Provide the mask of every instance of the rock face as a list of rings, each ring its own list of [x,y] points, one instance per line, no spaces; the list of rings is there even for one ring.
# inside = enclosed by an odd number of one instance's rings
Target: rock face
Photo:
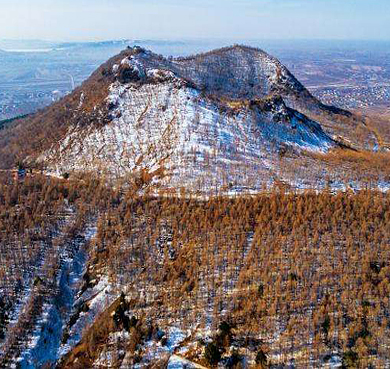
[[[338,145],[318,124],[293,108],[308,105],[313,110],[325,109],[278,61],[260,50],[238,46],[188,58],[169,60],[140,48],[130,49],[108,62],[99,72],[103,76],[99,85],[92,86],[88,81],[74,93],[73,99],[79,101],[73,113],[72,122],[62,139],[38,158],[53,172],[92,171],[103,173],[111,178],[119,178],[142,171],[155,176],[157,182],[164,187],[174,187],[181,186],[196,189],[210,188],[217,184],[259,187],[272,181],[272,168],[279,154],[287,149],[297,153],[305,151],[324,152]],[[99,88],[107,92],[98,99],[95,106],[91,106],[91,96],[96,95]],[[85,114],[94,114],[94,123],[85,124]]]

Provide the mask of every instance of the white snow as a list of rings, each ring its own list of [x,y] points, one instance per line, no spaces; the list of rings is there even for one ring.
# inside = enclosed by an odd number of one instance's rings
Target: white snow
[[[146,76],[146,72],[143,63],[133,56],[129,57],[131,58],[126,58],[122,60],[121,64],[124,65],[126,65],[133,69],[139,76],[141,78]]]
[[[85,254],[84,245],[93,237],[96,232],[96,227],[90,224],[82,234],[83,238],[78,238],[76,242],[68,243],[67,241],[58,248],[58,257],[61,261],[60,268],[57,275],[56,287],[49,295],[45,297],[41,313],[37,316],[31,333],[26,332],[26,335],[20,343],[21,352],[16,359],[20,368],[34,368],[39,367],[48,362],[55,362],[58,358],[58,349],[60,346],[63,329],[63,325],[67,320],[71,310],[75,295],[79,287],[79,280],[83,271],[85,260]],[[28,302],[28,296],[20,307],[20,314],[22,311],[22,307]],[[30,287],[26,296],[30,295],[32,289]],[[64,235],[60,232],[59,236],[60,238]]]
[[[185,187],[192,190],[207,192],[229,186],[226,191],[233,195],[246,187],[248,193],[254,193],[275,183],[275,179],[298,188],[314,187],[313,181],[307,186],[287,177],[278,171],[278,147],[288,147],[298,153],[307,152],[323,153],[334,147],[334,141],[322,131],[319,125],[303,116],[288,109],[281,99],[270,100],[271,111],[267,112],[244,105],[237,111],[222,110],[221,105],[203,96],[200,91],[189,86],[182,77],[190,78],[200,85],[206,81],[223,89],[229,89],[239,96],[242,88],[248,89],[248,68],[258,71],[253,82],[255,87],[266,93],[271,92],[273,84],[291,84],[292,89],[299,89],[299,84],[278,61],[264,53],[255,53],[253,60],[233,60],[219,72],[212,70],[212,63],[201,61],[197,68],[193,68],[193,62],[181,61],[168,62],[142,50],[137,54],[123,59],[120,64],[129,66],[144,79],[152,78],[159,83],[132,83],[122,84],[117,81],[110,86],[107,102],[112,107],[109,113],[112,119],[110,123],[100,128],[88,127],[72,127],[60,144],[60,149],[54,148],[40,158],[50,163],[50,172],[59,175],[65,172],[78,171],[98,171],[113,179],[139,175],[141,170],[153,173],[160,170],[164,177],[154,179],[152,183],[167,189]],[[229,72],[236,76],[232,81]],[[118,71],[119,66],[115,65],[113,70]],[[237,51],[231,52],[231,56],[236,55]]]
[[[194,189],[203,176],[206,187],[212,187],[212,181],[222,181],[219,177],[226,173],[230,183],[239,181],[242,185],[247,181],[242,168],[251,166],[265,173],[269,172],[270,165],[266,158],[270,149],[269,139],[287,143],[305,150],[324,151],[332,146],[332,142],[325,135],[317,136],[306,123],[294,122],[299,127],[296,133],[292,132],[287,125],[270,122],[271,117],[260,115],[255,117],[245,111],[234,115],[222,114],[214,103],[202,99],[198,91],[187,87],[178,87],[170,80],[154,85],[145,84],[137,88],[117,83],[112,84],[107,100],[116,107],[111,113],[114,118],[112,122],[100,129],[91,129],[85,137],[76,129],[70,132],[62,144],[59,152],[48,153],[53,159],[55,171],[59,173],[75,170],[100,170],[116,178],[122,177],[128,173],[142,169],[152,172],[163,167],[167,176],[165,182],[166,186],[184,185]],[[237,172],[229,168],[236,166]],[[217,170],[209,171],[214,166]]]
[[[86,302],[89,307],[89,311],[80,313],[79,318],[69,331],[70,336],[66,344],[62,345],[59,350],[59,357],[63,356],[73,348],[80,340],[82,336],[83,330],[93,322],[96,316],[106,309],[118,296],[114,291],[113,285],[110,282],[108,277],[105,274],[94,287],[85,291],[74,303],[75,307],[79,302]]]
[[[202,369],[208,369],[198,364],[192,362],[180,356],[176,355],[172,355],[169,360],[167,367],[167,369],[191,369],[195,368]]]

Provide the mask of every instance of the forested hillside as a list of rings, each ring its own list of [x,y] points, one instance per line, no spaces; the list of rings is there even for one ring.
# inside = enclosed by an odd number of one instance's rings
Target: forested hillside
[[[2,178],[0,197],[1,247],[1,361],[6,367],[17,360],[42,366],[46,361],[58,362],[59,367],[161,367],[179,362],[191,365],[239,367],[244,361],[251,367],[293,364],[297,367],[319,366],[331,363],[342,363],[347,367],[387,367],[390,363],[388,322],[390,287],[389,243],[390,239],[390,199],[388,194],[369,192],[331,194],[327,192],[289,193],[277,192],[233,198],[213,197],[202,200],[184,192],[177,197],[157,198],[129,189],[112,191],[97,183],[84,179],[64,181],[35,176],[16,182],[7,177]],[[70,300],[60,298],[66,293]]]

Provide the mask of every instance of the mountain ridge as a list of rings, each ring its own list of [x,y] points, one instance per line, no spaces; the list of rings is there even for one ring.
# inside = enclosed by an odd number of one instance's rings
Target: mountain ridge
[[[294,157],[304,156],[306,151],[322,153],[346,146],[336,136],[341,119],[347,120],[346,129],[355,123],[351,113],[321,103],[276,59],[260,49],[239,45],[235,45],[184,58],[166,58],[139,47],[128,48],[104,63],[78,88],[59,102],[36,114],[10,130],[11,143],[0,149],[4,151],[17,145],[12,143],[12,136],[17,131],[31,142],[17,154],[21,159],[44,168],[48,173],[59,175],[70,172],[94,172],[112,179],[148,175],[158,187],[167,188],[182,186],[191,189],[208,189],[218,186],[249,186],[256,189],[275,184],[279,158],[287,152]],[[316,117],[324,117],[329,123],[324,131]],[[8,154],[8,163],[15,162],[15,158]],[[38,129],[40,135],[33,134]]]
[[[199,73],[192,64],[178,60],[170,60],[136,47],[118,63],[118,58],[110,62],[104,72],[112,80],[114,73],[114,82],[110,86],[106,101],[110,123],[96,130],[74,128],[58,146],[38,160],[48,163],[57,175],[64,172],[96,170],[109,176],[119,178],[135,171],[146,171],[150,173],[164,173],[163,187],[183,185],[192,189],[211,188],[214,184],[208,183],[208,166],[214,166],[222,174],[215,181],[244,184],[239,173],[243,166],[254,165],[253,172],[269,171],[268,156],[273,156],[280,146],[285,144],[295,148],[323,152],[338,145],[321,128],[317,123],[289,107],[280,95],[275,95],[275,65],[269,61],[267,54],[261,51],[256,54],[267,59],[259,61],[258,70],[264,66],[267,72],[252,84],[258,90],[244,97],[241,93],[245,89],[234,75],[226,83],[229,67],[224,66],[224,57],[216,62],[208,60],[199,66]],[[233,178],[223,180],[224,172],[230,172],[230,166],[240,166]],[[240,46],[208,54],[214,56],[220,53],[236,53]],[[85,98],[81,93],[79,109],[83,109]],[[221,68],[221,74],[216,73],[215,68]],[[222,87],[217,95],[218,86]]]

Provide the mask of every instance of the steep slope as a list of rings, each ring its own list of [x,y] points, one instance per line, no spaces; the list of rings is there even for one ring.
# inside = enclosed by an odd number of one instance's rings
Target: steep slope
[[[0,169],[6,169],[11,167],[18,161],[22,161],[28,156],[34,156],[48,149],[65,136],[68,128],[77,125],[81,126],[102,125],[108,123],[106,98],[108,94],[109,86],[114,82],[114,78],[113,74],[108,72],[112,64],[131,54],[132,50],[127,49],[120,54],[112,58],[100,67],[79,87],[59,101],[33,115],[27,117],[22,119],[15,120],[11,126],[7,125],[7,129],[0,131]],[[83,109],[78,109],[80,102],[82,91],[88,91],[88,94],[83,95]]]
[[[322,104],[314,97],[310,93],[279,61],[262,50],[245,46],[238,45],[187,58],[180,58],[173,63],[190,78],[209,93],[225,96],[234,99],[240,98],[245,99],[263,98],[271,94],[282,95],[289,106],[298,110],[306,109],[313,113],[323,111],[335,113],[347,116],[351,116],[349,112]]]
[[[108,122],[89,124],[78,123],[70,125],[64,138],[38,158],[57,174],[74,171],[98,171],[110,177],[119,178],[131,173],[147,173],[162,177],[161,184],[167,187],[180,185],[194,189],[210,188],[216,184],[234,184],[240,186],[250,183],[254,188],[273,181],[270,175],[272,163],[279,152],[287,147],[300,151],[304,150],[323,152],[338,145],[321,128],[319,124],[288,106],[276,88],[280,83],[273,81],[280,65],[264,59],[255,71],[256,78],[252,81],[239,79],[237,74],[229,76],[219,73],[211,61],[197,63],[195,59],[168,60],[139,48],[134,48],[111,62],[100,72],[105,74],[108,83],[108,93],[102,105],[96,105],[93,110]],[[246,58],[242,58],[241,52],[247,53],[246,48],[236,47],[216,52],[223,54],[222,65],[226,62],[226,70],[239,74],[240,68],[227,62],[252,59],[253,48]],[[87,104],[90,86],[86,84],[77,93],[79,102],[74,115],[82,115],[90,108]],[[297,87],[304,89],[299,83],[288,82]],[[265,53],[257,51],[258,55],[264,57]],[[255,183],[248,177],[256,177]],[[204,66],[211,65],[209,71]]]
[[[372,138],[368,129],[364,128],[364,123],[347,111],[333,106],[325,105],[312,95],[290,72],[280,61],[259,49],[240,45],[236,45],[207,53],[187,58],[180,58],[175,61],[175,66],[189,78],[196,82],[202,89],[208,93],[233,99],[247,99],[262,98],[271,94],[281,95],[288,106],[303,113],[311,119],[320,122],[325,132],[333,138],[357,149],[365,148],[372,143]],[[356,139],[355,130],[362,130],[364,139]]]
[[[156,178],[155,182],[165,188],[177,186],[203,190],[222,186],[259,188],[279,181],[286,182],[277,171],[280,157],[288,152],[290,156],[299,157],[308,152],[324,152],[340,146],[334,136],[343,136],[342,142],[353,142],[344,134],[349,131],[339,121],[346,118],[348,128],[355,123],[348,112],[323,105],[304,88],[281,63],[261,50],[242,46],[234,46],[187,58],[167,59],[139,47],[129,48],[103,65],[79,88],[59,102],[33,116],[18,122],[0,134],[0,153],[3,167],[9,167],[18,160],[26,160],[59,175],[75,171],[96,171],[112,179],[134,176],[141,180]],[[313,117],[324,119],[327,130],[322,129]]]

